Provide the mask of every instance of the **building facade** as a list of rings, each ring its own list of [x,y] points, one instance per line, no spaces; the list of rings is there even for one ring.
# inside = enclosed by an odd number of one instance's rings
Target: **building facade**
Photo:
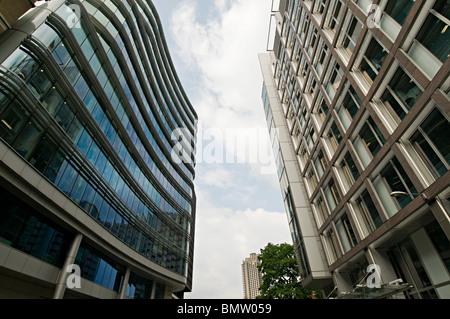
[[[159,18],[153,3],[145,0],[118,1],[114,0],[54,0],[38,2],[0,36],[0,199],[0,298],[180,298],[192,288],[192,277],[196,198],[194,188],[194,139],[197,116],[180,83],[170,57]],[[177,140],[172,139],[173,131],[178,131]]]
[[[275,36],[273,48],[259,56],[264,81],[262,97],[292,235],[304,286],[324,289],[325,295],[346,298],[396,297],[417,298],[450,298],[450,121],[450,1],[440,0],[427,1],[319,0],[311,1],[281,0],[279,11],[273,13]],[[372,290],[374,281],[380,284]]]
[[[258,267],[261,264],[258,258],[260,254],[251,253],[249,258],[245,258],[241,266],[242,270],[243,284],[243,293],[244,299],[254,299],[261,294],[260,289],[262,282],[262,277]]]

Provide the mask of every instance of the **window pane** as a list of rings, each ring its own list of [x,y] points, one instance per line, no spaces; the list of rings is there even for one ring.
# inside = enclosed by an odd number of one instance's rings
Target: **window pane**
[[[394,1],[388,1],[387,8],[386,6],[385,12],[387,13],[393,18],[401,25],[404,23],[411,9],[415,2],[415,0],[398,0]]]

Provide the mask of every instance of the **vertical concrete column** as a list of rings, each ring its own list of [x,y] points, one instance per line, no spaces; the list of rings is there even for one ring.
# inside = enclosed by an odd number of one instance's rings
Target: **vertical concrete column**
[[[131,271],[129,267],[127,267],[126,270],[124,277],[123,284],[122,282],[122,287],[120,292],[119,299],[124,299],[125,297],[127,286],[128,284]]]
[[[156,285],[156,281],[153,281],[151,294],[150,299],[155,299]]]
[[[81,234],[77,234],[74,239],[70,248],[63,266],[58,277],[54,294],[52,299],[62,299],[64,295],[66,287],[66,282],[69,274],[67,271],[68,266],[74,263],[76,256],[82,241],[83,235]]]

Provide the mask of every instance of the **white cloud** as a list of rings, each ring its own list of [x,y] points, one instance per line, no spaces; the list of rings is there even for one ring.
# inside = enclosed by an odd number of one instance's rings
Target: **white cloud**
[[[262,78],[257,54],[265,51],[270,13],[272,0],[184,0],[173,12],[170,25],[171,35],[175,42],[173,54],[179,62],[177,70],[183,83],[189,83],[188,95],[201,121],[202,129],[215,128],[219,133],[219,143],[224,146],[223,163],[229,153],[236,155],[236,160],[246,158],[246,154],[237,153],[230,148],[235,145],[226,134],[227,130],[253,128],[247,131],[240,131],[239,139],[246,141],[249,148],[257,143],[259,163],[243,164],[213,164],[204,162],[196,166],[196,185],[197,201],[193,293],[186,294],[186,298],[203,298],[226,299],[243,297],[241,262],[253,252],[257,253],[269,243],[291,242],[288,225],[279,189],[279,185],[275,174],[262,175],[261,167],[268,167],[267,155],[272,157],[261,98]],[[208,145],[208,141],[199,136],[200,144]],[[205,151],[199,146],[198,152]],[[208,15],[205,19],[200,14]],[[254,136],[255,130],[259,136]]]
[[[271,0],[238,0],[230,2],[224,1],[216,1],[220,15],[218,19],[211,19],[202,24],[196,20],[197,4],[191,0],[182,3],[174,13],[172,17],[172,31],[178,48],[177,52],[183,62],[200,72],[201,76],[197,90],[191,98],[201,119],[211,127],[259,127],[264,119],[260,95],[262,86],[257,54],[265,50]]]
[[[241,267],[241,262],[253,252],[259,253],[269,242],[276,243],[291,242],[285,213],[270,212],[263,209],[236,211],[226,208],[218,208],[213,204],[214,200],[202,192],[198,192],[198,204],[196,226],[197,231],[195,239],[193,292],[185,295],[186,299],[238,299],[243,298],[243,289]]]

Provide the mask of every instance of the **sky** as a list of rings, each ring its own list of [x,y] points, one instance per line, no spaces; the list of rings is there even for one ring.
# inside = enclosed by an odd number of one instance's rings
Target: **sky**
[[[257,54],[266,51],[272,0],[153,0],[160,16],[170,53],[178,75],[189,99],[199,117],[197,137],[197,160],[195,186],[197,201],[195,229],[193,286],[192,293],[185,293],[185,299],[243,299],[243,288],[241,266],[244,259],[254,252],[258,253],[269,243],[292,243],[268,136],[261,97],[262,87],[262,78]]]

